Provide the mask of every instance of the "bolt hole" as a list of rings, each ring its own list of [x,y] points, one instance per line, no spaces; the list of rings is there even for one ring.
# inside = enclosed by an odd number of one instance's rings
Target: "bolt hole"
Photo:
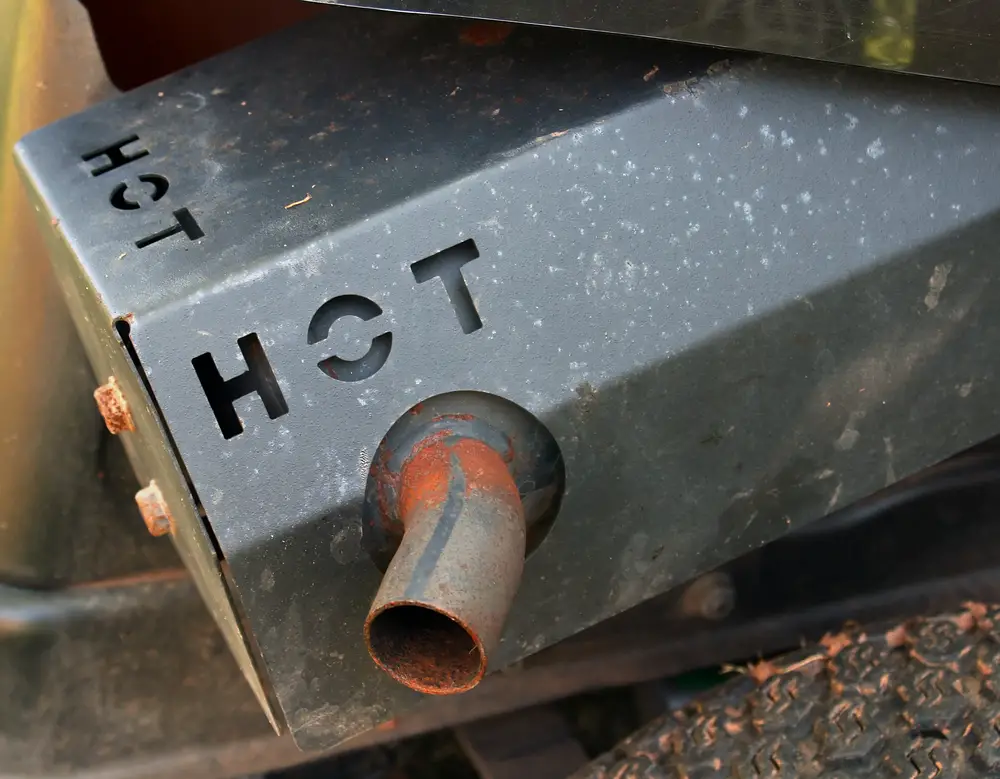
[[[374,616],[367,626],[366,635],[372,657],[393,678],[412,689],[429,694],[450,694],[470,689],[476,685],[485,671],[485,660],[480,644],[468,630],[448,616],[430,608],[407,604],[388,607]]]

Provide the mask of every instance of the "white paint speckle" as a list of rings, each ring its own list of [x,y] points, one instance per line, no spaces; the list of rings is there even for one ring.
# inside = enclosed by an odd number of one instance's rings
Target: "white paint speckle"
[[[804,205],[808,205],[812,200],[812,196],[809,191],[805,191],[800,193],[798,197],[798,201]]]
[[[929,280],[928,291],[924,299],[924,304],[928,310],[933,310],[938,306],[941,295],[946,286],[949,273],[951,272],[952,267],[952,263],[944,263],[935,266],[933,273]]]
[[[761,126],[759,133],[766,146],[773,146],[776,140],[776,138],[769,125],[766,124]]]
[[[827,505],[826,510],[827,514],[835,508],[839,501],[842,489],[842,483],[838,482],[830,499]]]
[[[738,114],[740,118],[744,118],[748,115],[749,111],[748,107],[744,104],[739,110],[739,114]]]
[[[894,465],[894,449],[891,437],[883,437],[886,459],[885,487],[897,482],[897,478]]]
[[[266,567],[261,574],[260,583],[261,587],[265,592],[269,592],[273,590],[275,583],[275,578],[271,569]]]
[[[866,153],[872,159],[877,159],[883,156],[885,152],[881,139],[882,138],[877,138],[867,146]]]
[[[849,414],[848,420],[840,435],[833,443],[834,448],[840,451],[847,451],[852,449],[860,438],[860,434],[857,428],[858,422],[865,417],[865,411],[854,411]]]
[[[845,113],[844,116],[848,121],[847,130],[852,131],[858,127],[859,121],[857,117],[849,113]]]

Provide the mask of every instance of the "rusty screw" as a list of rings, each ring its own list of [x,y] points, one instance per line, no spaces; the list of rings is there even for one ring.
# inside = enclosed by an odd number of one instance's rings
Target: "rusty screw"
[[[114,435],[125,431],[134,432],[135,428],[129,406],[116,379],[112,375],[107,382],[96,389],[94,393],[95,400],[109,432]]]
[[[135,498],[141,514],[151,535],[160,536],[173,532],[173,521],[168,507],[160,489],[155,481],[150,481],[149,485],[136,493]]]

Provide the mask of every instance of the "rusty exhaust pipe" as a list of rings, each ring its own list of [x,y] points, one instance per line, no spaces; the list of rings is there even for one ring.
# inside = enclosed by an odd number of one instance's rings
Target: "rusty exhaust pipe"
[[[438,430],[416,445],[400,473],[398,497],[399,516],[405,528],[403,539],[386,572],[364,625],[367,647],[376,664],[397,681],[419,692],[442,695],[471,690],[485,675],[489,657],[497,645],[522,574],[525,552],[525,517],[518,490],[502,455],[478,439]]]

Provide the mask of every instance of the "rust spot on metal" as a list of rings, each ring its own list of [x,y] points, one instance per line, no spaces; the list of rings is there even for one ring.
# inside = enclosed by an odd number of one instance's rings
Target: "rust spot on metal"
[[[161,536],[174,532],[174,522],[168,506],[158,485],[153,479],[148,486],[136,492],[135,499],[148,530],[152,536]]]
[[[388,529],[391,515],[391,503],[390,492],[395,494],[398,489],[399,474],[393,472],[389,465],[393,452],[388,446],[374,459],[370,467],[370,472],[375,479],[376,487],[376,499],[379,510],[379,515],[384,526]]]
[[[453,614],[447,614],[419,602],[397,601],[387,604],[370,617],[366,625],[366,637],[371,643],[371,626],[379,616],[390,619],[396,624],[388,640],[378,641],[379,651],[373,657],[378,665],[395,679],[413,690],[429,695],[448,695],[467,691],[476,686],[486,673],[486,656],[481,641],[469,625],[462,622]]]
[[[514,462],[516,454],[514,445],[514,441],[511,437],[507,437],[507,448],[502,456],[505,463],[509,465]]]
[[[400,497],[403,493],[404,472],[413,486],[419,487],[416,492],[411,491],[411,498],[420,498],[419,483],[421,479],[420,473],[428,467],[427,458],[416,457],[420,452],[453,435],[452,430],[441,430],[428,435],[412,446],[408,457],[401,467],[392,465],[396,452],[386,445],[372,461],[370,468],[370,477],[375,483],[375,500],[378,508],[377,519],[388,542],[393,547],[398,547],[405,530],[404,513],[400,505]],[[409,472],[406,465],[410,465]]]
[[[454,444],[447,447],[456,457],[465,475],[467,496],[474,491],[489,492],[508,501],[519,502],[520,497],[503,457],[490,447],[472,439],[461,439]]]
[[[97,388],[94,393],[95,400],[109,432],[114,435],[123,432],[135,432],[135,426],[128,404],[115,377],[109,377],[107,383]]]
[[[451,444],[446,440],[454,434],[450,431],[436,431],[415,446],[415,452],[402,468],[399,481],[399,512],[405,527],[407,516],[412,516],[418,504],[430,508],[440,507],[447,499],[453,457],[464,472],[467,497],[472,491],[495,492],[510,502],[519,500],[519,495],[503,457],[487,445],[469,438],[460,438]]]
[[[472,414],[466,413],[451,413],[447,414],[443,414],[432,417],[431,422],[438,422],[451,420],[462,421],[475,421],[476,417]]]
[[[459,36],[462,42],[470,45],[482,47],[498,45],[507,39],[515,28],[513,24],[494,22],[475,22],[464,26]]]
[[[430,509],[441,506],[447,498],[450,474],[450,449],[441,442],[440,437],[435,434],[427,438],[435,438],[439,440],[424,441],[419,444],[416,452],[406,463],[401,471],[399,483],[399,510],[402,521],[405,527],[407,517],[412,516],[419,504]]]

